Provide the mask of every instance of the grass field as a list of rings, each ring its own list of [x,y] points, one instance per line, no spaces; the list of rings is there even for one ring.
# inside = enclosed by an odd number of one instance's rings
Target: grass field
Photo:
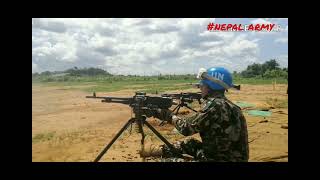
[[[48,86],[57,86],[66,89],[82,90],[86,92],[110,92],[122,90],[129,90],[142,91],[153,94],[160,93],[167,91],[188,89],[192,87],[191,84],[200,82],[192,76],[181,76],[183,75],[175,77],[166,77],[160,78],[156,76],[141,77],[129,76],[111,76],[89,77],[49,77],[33,78],[33,84],[40,84]],[[238,78],[234,78],[234,84],[250,84],[254,85],[271,84],[275,81],[274,79],[250,78],[240,78],[236,77]],[[287,84],[287,80],[282,78],[276,80],[277,84]]]
[[[44,77],[32,79],[32,161],[67,162],[85,162],[92,161],[97,155],[132,115],[131,108],[126,105],[114,103],[103,103],[85,98],[94,91],[109,96],[129,97],[136,91],[144,91],[149,94],[162,93],[171,91],[176,93],[183,92],[199,91],[199,89],[193,88],[191,84],[200,82],[192,76],[165,77],[106,76],[104,77]],[[241,91],[231,90],[225,95],[232,101],[241,101],[256,105],[254,109],[272,109],[273,114],[268,118],[251,116],[244,111],[248,125],[250,148],[250,162],[279,161],[288,162],[288,130],[281,127],[288,125],[288,97],[286,93],[287,79],[277,79],[273,87],[274,79],[249,78],[237,78],[233,79],[235,85],[241,84]],[[127,130],[112,147],[101,161],[139,162],[144,161],[137,153],[140,148],[140,134],[132,133]],[[166,138],[171,142],[184,139],[185,137],[175,132],[172,125],[159,126],[159,122],[151,117],[148,121]],[[161,141],[146,128],[146,147],[160,145]],[[180,116],[187,116],[193,114],[185,108],[178,112]],[[195,109],[199,108],[199,104],[195,102],[189,105]],[[195,134],[195,138],[200,139],[199,135]]]

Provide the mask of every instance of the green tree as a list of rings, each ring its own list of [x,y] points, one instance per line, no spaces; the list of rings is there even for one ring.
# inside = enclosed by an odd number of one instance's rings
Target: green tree
[[[49,71],[45,71],[40,74],[43,75],[47,76],[51,75],[51,72]]]
[[[266,61],[263,65],[265,70],[273,70],[278,68],[279,66],[279,65],[275,59],[270,59],[272,60]]]
[[[273,73],[281,73],[279,72],[271,72],[269,71],[276,70],[281,70],[279,67],[279,65],[275,59],[270,59],[272,60],[266,61],[266,62],[262,64],[254,63],[250,65],[247,66],[246,70],[245,70],[240,73],[241,75],[241,76],[249,78],[254,77],[265,77],[269,78],[271,76],[277,76],[272,74]]]
[[[105,75],[111,75],[111,74],[101,69],[97,68],[87,68],[79,69],[75,67],[74,68],[66,70],[65,72],[70,74],[72,76],[88,76]]]
[[[264,77],[269,78],[279,78],[281,77],[286,78],[288,74],[287,72],[280,69],[275,69],[273,70],[268,70],[264,73]]]

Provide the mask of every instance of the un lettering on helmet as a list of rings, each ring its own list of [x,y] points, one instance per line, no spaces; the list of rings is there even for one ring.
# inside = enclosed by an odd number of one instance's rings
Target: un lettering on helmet
[[[222,81],[223,81],[224,77],[224,74],[217,72],[212,72],[211,76],[212,76]]]

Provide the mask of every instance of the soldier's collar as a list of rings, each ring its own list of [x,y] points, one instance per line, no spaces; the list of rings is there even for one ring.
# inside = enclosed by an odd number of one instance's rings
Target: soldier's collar
[[[205,96],[203,99],[214,98],[225,98],[224,92],[218,91],[212,91],[212,92]]]

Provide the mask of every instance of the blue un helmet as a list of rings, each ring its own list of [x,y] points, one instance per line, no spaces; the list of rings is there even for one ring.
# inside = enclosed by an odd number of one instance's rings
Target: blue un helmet
[[[200,85],[204,84],[210,87],[211,89],[216,90],[221,90],[225,89],[226,90],[233,87],[232,76],[230,72],[226,69],[222,67],[211,67],[205,71],[208,78],[202,78],[201,82],[200,80]],[[211,77],[214,77],[210,79],[212,80],[207,79]]]

